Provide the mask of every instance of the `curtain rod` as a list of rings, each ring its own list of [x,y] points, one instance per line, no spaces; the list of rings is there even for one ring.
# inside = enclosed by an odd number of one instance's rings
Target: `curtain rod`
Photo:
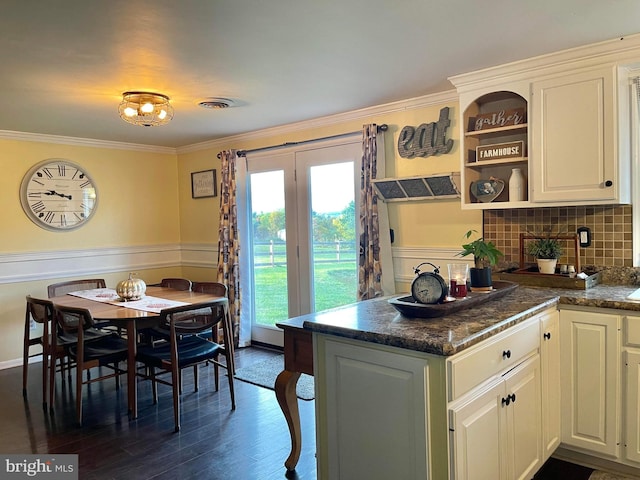
[[[246,157],[246,153],[252,153],[267,150],[281,148],[303,144],[319,141],[332,139],[355,135],[355,134],[359,134],[363,131],[359,130],[361,131],[357,131],[340,134],[329,136],[306,140],[294,142],[286,142],[282,144],[269,146],[246,150],[240,150],[235,153],[239,157]],[[386,124],[382,124],[377,127],[378,132],[382,132],[387,131],[388,125]],[[218,154],[216,158],[220,158],[220,154]]]

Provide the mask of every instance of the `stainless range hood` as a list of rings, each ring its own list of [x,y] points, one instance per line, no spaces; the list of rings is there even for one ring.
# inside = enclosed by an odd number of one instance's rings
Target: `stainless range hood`
[[[402,178],[389,178],[372,180],[378,195],[384,202],[410,201],[413,200],[429,200],[452,199],[460,198],[460,172],[452,172],[450,173],[436,174]]]

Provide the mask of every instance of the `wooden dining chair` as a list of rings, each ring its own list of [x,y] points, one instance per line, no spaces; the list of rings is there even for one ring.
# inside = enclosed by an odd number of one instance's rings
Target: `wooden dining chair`
[[[228,289],[226,285],[218,282],[197,281],[192,283],[192,291],[202,293],[228,298]],[[231,342],[228,346],[231,354],[230,357],[232,361],[230,368],[231,373],[235,375],[235,356],[233,340],[233,328],[230,317],[227,312],[225,320],[227,323],[227,327],[230,333]],[[212,333],[212,340],[219,343],[220,331],[218,330]],[[216,379],[217,377],[217,371],[216,373]]]
[[[26,295],[26,306],[23,345],[23,396],[27,398],[27,385],[28,379],[29,359],[41,354],[42,356],[42,395],[43,409],[47,407],[47,380],[49,360],[49,332],[53,317],[53,305],[51,301],[43,299],[39,299]],[[32,337],[32,322],[39,324],[42,331]],[[30,349],[35,346],[40,346],[40,353],[30,353]],[[55,368],[57,355],[52,358],[52,368]]]
[[[187,291],[191,290],[192,283],[189,279],[181,278],[163,278],[160,283],[149,285],[150,286],[155,286],[167,288],[171,288],[177,290],[183,291]]]
[[[114,332],[104,332],[96,329],[94,320],[89,310],[82,308],[54,305],[54,317],[56,328],[56,334],[51,336],[52,350],[59,345],[64,346],[69,356],[76,361],[76,415],[78,424],[82,426],[82,395],[83,385],[116,377],[116,389],[119,389],[119,376],[127,372],[119,367],[119,363],[127,360],[128,352],[127,342]],[[96,367],[110,367],[114,373],[84,378],[84,372]],[[51,384],[50,391],[50,408],[53,409],[55,393],[55,383]]]
[[[98,288],[106,288],[106,283],[104,279],[81,279],[79,280],[74,280],[56,283],[54,284],[48,285],[47,290],[49,298],[65,295],[70,292],[82,290],[86,290]]]
[[[192,304],[161,310],[161,324],[170,331],[169,341],[159,345],[140,345],[135,359],[148,367],[150,373],[138,373],[143,377],[152,381],[154,403],[157,403],[157,382],[172,386],[174,410],[175,432],[180,430],[180,411],[179,394],[180,370],[187,367],[204,363],[208,361],[226,369],[232,363],[229,349],[220,344],[199,336],[202,332],[222,327],[225,345],[229,345],[230,333],[225,322],[226,300]],[[235,398],[233,376],[229,371],[228,377],[231,400],[231,408],[235,411]],[[218,358],[220,354],[225,356],[225,364],[221,363]],[[170,375],[170,379],[158,377],[166,374]],[[216,390],[218,390],[218,383],[216,379]]]

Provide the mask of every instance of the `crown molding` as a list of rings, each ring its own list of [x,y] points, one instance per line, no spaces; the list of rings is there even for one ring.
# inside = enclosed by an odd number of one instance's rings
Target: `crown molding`
[[[176,155],[176,148],[111,141],[74,137],[13,131],[7,130],[0,130],[0,139],[14,140],[78,146],[103,148],[165,154]]]
[[[442,105],[444,103],[458,101],[458,93],[454,90],[445,91],[380,105],[293,123],[245,133],[176,148],[178,154],[189,153],[206,149],[224,149],[235,143],[281,135],[324,127],[355,120],[363,119],[397,112]]]
[[[640,53],[640,33],[592,44],[576,47],[516,61],[463,74],[452,76],[448,78],[458,91],[462,92],[476,88],[480,84],[496,82],[502,83],[530,78],[534,74],[544,69],[544,74],[561,72],[571,69],[586,68],[609,62],[621,64],[631,62],[637,64]]]

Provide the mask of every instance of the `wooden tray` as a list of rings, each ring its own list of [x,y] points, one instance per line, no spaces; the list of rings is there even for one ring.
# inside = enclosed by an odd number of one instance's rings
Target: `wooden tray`
[[[543,274],[538,271],[537,267],[533,267],[522,268],[511,271],[503,272],[498,272],[494,275],[501,280],[512,281],[524,285],[554,288],[563,288],[579,290],[584,290],[596,286],[600,281],[601,276],[600,272],[589,275],[586,279],[575,277],[571,278],[568,274]]]
[[[486,302],[500,298],[504,296],[518,287],[517,283],[507,281],[493,280],[493,290],[486,292],[470,292],[466,298],[462,299],[457,299],[438,304],[423,304],[416,302],[412,295],[392,298],[387,301],[404,316],[415,318],[433,318],[448,315],[467,308],[473,307]]]

